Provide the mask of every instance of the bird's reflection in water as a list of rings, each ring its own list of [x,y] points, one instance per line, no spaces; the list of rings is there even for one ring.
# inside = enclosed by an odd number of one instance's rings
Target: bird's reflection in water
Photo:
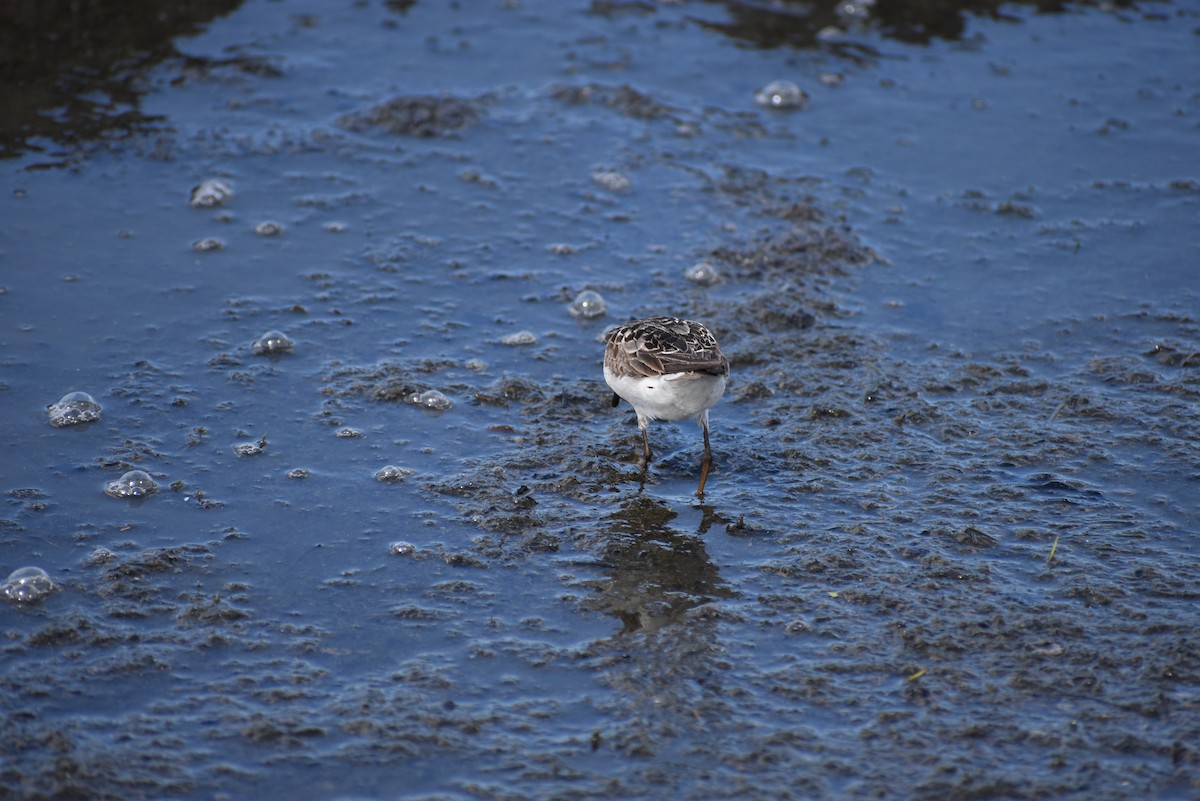
[[[709,557],[702,534],[722,518],[710,507],[701,507],[702,517],[696,533],[686,533],[672,526],[678,514],[669,504],[640,492],[627,497],[620,509],[598,525],[594,550],[601,563],[602,577],[589,583],[597,593],[584,604],[619,619],[620,628],[607,637],[592,641],[587,649],[614,695],[601,704],[613,723],[601,734],[604,743],[629,756],[650,757],[663,753],[683,730],[721,731],[723,721],[732,718],[724,692],[724,674],[732,664],[721,642],[722,622],[727,617],[719,601],[735,595]]]
[[[697,534],[685,533],[671,526],[678,513],[668,504],[640,492],[629,497],[605,523],[597,551],[609,575],[597,583],[599,594],[586,605],[610,613],[621,621],[623,633],[645,630],[652,631],[683,620],[689,611],[716,598],[730,597],[732,593],[708,555],[702,536],[712,524],[724,520],[710,507],[701,507],[703,515]]]

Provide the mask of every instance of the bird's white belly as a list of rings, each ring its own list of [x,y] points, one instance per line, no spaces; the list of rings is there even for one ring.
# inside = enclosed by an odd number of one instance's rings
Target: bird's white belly
[[[614,375],[610,370],[605,369],[605,380],[609,387],[619,396],[631,404],[639,414],[652,420],[673,421],[695,418],[718,401],[723,395],[726,384],[726,377],[694,372],[669,374],[653,378]]]

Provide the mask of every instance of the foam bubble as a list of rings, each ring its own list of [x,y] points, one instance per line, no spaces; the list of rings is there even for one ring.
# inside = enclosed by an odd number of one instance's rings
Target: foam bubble
[[[222,204],[226,200],[232,197],[233,193],[231,187],[223,181],[215,179],[208,179],[193,188],[190,199],[190,205],[195,208],[214,208]]]
[[[281,354],[291,352],[294,347],[294,342],[280,331],[272,330],[265,333],[251,345],[252,352],[256,355]]]
[[[449,409],[453,404],[451,400],[443,393],[437,390],[429,390],[419,393],[413,393],[409,398],[410,402],[428,409],[439,411],[443,411]]]
[[[720,274],[714,266],[707,262],[700,262],[685,270],[684,275],[686,279],[702,286],[710,286],[720,282],[721,278]]]
[[[755,94],[755,99],[758,104],[769,108],[782,109],[802,109],[808,105],[808,95],[793,82],[784,80],[777,80],[769,83]]]
[[[45,570],[34,566],[26,566],[13,571],[0,586],[0,595],[12,601],[23,603],[37,601],[54,591],[56,587]]]
[[[141,498],[150,496],[158,491],[159,485],[147,472],[135,469],[127,472],[118,479],[107,483],[104,488],[104,492],[113,498]]]
[[[577,295],[569,308],[571,315],[578,318],[587,319],[597,318],[605,315],[607,311],[607,302],[598,292],[591,290],[584,290]]]
[[[387,465],[376,472],[374,478],[378,481],[386,483],[392,483],[402,481],[408,476],[413,475],[413,470],[393,465]]]
[[[63,427],[92,422],[99,420],[101,415],[101,407],[87,392],[74,391],[65,395],[57,402],[48,406],[48,413],[51,424],[57,427]]]

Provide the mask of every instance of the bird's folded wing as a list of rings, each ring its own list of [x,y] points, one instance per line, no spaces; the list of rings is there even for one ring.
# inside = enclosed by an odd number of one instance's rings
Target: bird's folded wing
[[[696,353],[677,353],[659,354],[658,361],[661,366],[660,373],[674,373],[697,372],[712,375],[727,375],[729,371],[728,359],[718,352],[705,351]]]

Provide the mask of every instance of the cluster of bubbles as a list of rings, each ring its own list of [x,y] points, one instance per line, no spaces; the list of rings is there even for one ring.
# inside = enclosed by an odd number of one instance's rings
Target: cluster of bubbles
[[[592,178],[593,182],[605,189],[612,192],[619,193],[628,192],[632,188],[632,184],[629,178],[622,173],[616,171],[606,170],[599,170],[592,173]]]
[[[405,556],[412,555],[416,550],[415,546],[411,543],[403,541],[399,541],[392,543],[389,547],[389,554],[397,556]]]
[[[109,549],[102,546],[97,546],[87,557],[84,564],[90,566],[97,566],[111,563],[117,559],[117,554]]]
[[[199,253],[217,251],[224,248],[224,242],[218,238],[212,237],[208,237],[198,240],[192,244],[193,250]]]
[[[74,391],[65,395],[57,402],[47,407],[50,423],[57,428],[98,421],[101,415],[101,407],[88,393],[80,391]]]
[[[192,208],[212,209],[222,205],[233,196],[233,191],[229,184],[219,179],[206,179],[192,189],[189,204]],[[226,245],[221,239],[213,237],[207,237],[195,241],[192,245],[193,250],[198,253],[212,252],[222,250]]]
[[[598,292],[591,290],[584,290],[575,297],[569,308],[570,314],[576,318],[587,319],[592,319],[604,316],[607,312],[607,302]]]
[[[856,20],[862,20],[869,17],[875,5],[875,0],[844,0],[836,6],[836,12],[842,19],[847,21]]]
[[[272,330],[265,333],[251,345],[252,353],[256,355],[286,354],[294,349],[294,342],[280,331]]]
[[[208,179],[193,188],[190,199],[190,205],[195,208],[214,208],[222,204],[234,194],[231,188],[227,183],[218,179]]]
[[[445,394],[437,390],[430,389],[419,393],[414,393],[409,396],[409,402],[427,409],[438,411],[444,411],[452,407],[452,402]]]
[[[158,491],[159,485],[148,473],[142,470],[135,469],[127,472],[117,479],[105,484],[104,492],[111,497],[122,499],[132,499],[148,497]]]
[[[255,234],[262,237],[273,237],[282,235],[283,231],[283,227],[277,223],[269,221],[264,221],[256,226],[254,230]]]
[[[684,271],[684,275],[685,279],[702,286],[711,286],[720,282],[721,278],[720,274],[714,266],[707,262],[701,262],[696,264]]]
[[[393,483],[402,481],[407,477],[413,474],[413,470],[393,465],[386,465],[375,473],[374,478],[378,481],[386,483]]]
[[[239,457],[246,457],[259,455],[265,451],[267,446],[267,440],[265,435],[253,442],[237,443],[232,448],[234,454]]]
[[[795,83],[785,80],[777,80],[769,83],[755,94],[755,100],[758,104],[768,108],[798,110],[807,107],[809,96]]]
[[[0,586],[0,595],[11,601],[22,603],[37,601],[54,591],[56,587],[45,570],[39,567],[29,566],[20,568],[12,572]]]
[[[530,331],[525,330],[502,336],[499,343],[508,346],[524,346],[535,345],[539,342],[537,336]]]

